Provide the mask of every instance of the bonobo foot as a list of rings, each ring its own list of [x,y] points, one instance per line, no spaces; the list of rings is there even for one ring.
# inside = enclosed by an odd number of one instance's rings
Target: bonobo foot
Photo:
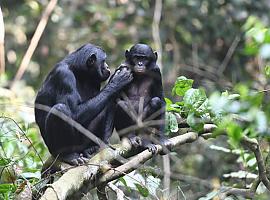
[[[140,137],[136,136],[133,136],[129,138],[129,140],[132,146],[136,148],[140,147],[142,145],[142,141]]]
[[[144,146],[153,154],[157,154],[158,153],[158,149],[155,144],[150,143]]]
[[[71,165],[79,165],[84,164],[86,163],[88,159],[81,156],[80,155],[79,153],[69,153],[71,154],[67,154],[61,157],[60,160],[67,163]]]
[[[169,153],[172,149],[173,143],[168,139],[164,137],[160,137],[159,140],[160,145],[162,146],[162,150],[161,155],[164,155]]]
[[[91,158],[92,154],[98,151],[99,147],[100,146],[94,146],[90,147],[86,149],[82,152],[84,157],[89,158],[87,159]]]

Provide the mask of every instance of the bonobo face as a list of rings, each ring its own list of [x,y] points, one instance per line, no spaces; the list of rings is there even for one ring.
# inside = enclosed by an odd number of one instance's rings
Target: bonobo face
[[[132,71],[133,71],[138,74],[142,74],[146,72],[147,68],[147,67],[149,64],[151,60],[151,59],[146,56],[136,55],[134,55],[131,59],[131,63],[133,67]]]
[[[131,47],[130,51],[127,50],[125,56],[126,56],[126,60],[131,66],[132,71],[139,75],[146,73],[149,70],[156,65],[157,56],[156,52],[153,52],[152,48],[149,46],[145,44],[137,44]]]
[[[110,75],[110,71],[108,66],[106,62],[105,63],[106,57],[106,55],[104,51],[100,49],[97,49],[96,53],[90,55],[87,61],[87,65],[90,74],[95,74],[100,81],[104,81],[108,79]]]

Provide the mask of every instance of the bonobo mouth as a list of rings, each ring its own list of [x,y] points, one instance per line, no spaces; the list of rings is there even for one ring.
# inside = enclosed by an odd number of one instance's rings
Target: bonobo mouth
[[[137,69],[133,71],[137,74],[144,74],[145,72],[145,70],[143,69]]]
[[[108,66],[107,66],[103,68],[102,67],[101,71],[103,78],[107,79],[110,75],[110,70]]]

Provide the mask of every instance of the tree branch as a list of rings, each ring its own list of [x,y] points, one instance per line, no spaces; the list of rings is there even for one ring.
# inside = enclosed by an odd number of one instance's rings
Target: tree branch
[[[108,148],[102,150],[89,161],[88,165],[80,166],[70,169],[61,177],[55,182],[49,186],[41,198],[45,200],[48,199],[54,200],[55,199],[60,200],[72,197],[77,194],[80,194],[96,187],[102,188],[103,195],[99,197],[105,199],[104,187],[111,181],[121,177],[138,168],[145,162],[153,157],[153,154],[147,150],[142,151],[123,164],[118,162],[115,168],[108,167],[108,164],[120,159],[118,158],[122,156],[126,158],[130,156],[133,151],[128,140],[123,140],[122,145],[117,145],[115,150]],[[240,195],[247,198],[253,198],[256,192],[257,187],[261,181],[269,190],[269,181],[266,175],[266,169],[260,148],[256,140],[245,137],[242,137],[241,144],[250,149],[255,155],[258,164],[259,172],[259,178],[254,181],[251,188],[247,189],[228,187],[221,187],[220,191],[223,196],[233,195]],[[216,125],[210,124],[205,124],[203,133],[189,132],[169,139],[172,143],[173,148],[187,143],[191,143],[195,141],[200,137],[207,138],[212,138],[217,136],[211,133],[216,129]],[[161,145],[157,144],[156,146],[159,154],[163,150]]]

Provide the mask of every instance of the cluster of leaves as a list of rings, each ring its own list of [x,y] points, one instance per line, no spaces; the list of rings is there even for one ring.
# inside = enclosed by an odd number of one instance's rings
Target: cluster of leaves
[[[15,92],[1,87],[3,76],[0,76],[0,108],[1,112],[0,121],[0,199],[13,199],[17,192],[20,192],[21,189],[24,189],[26,184],[33,184],[40,180],[41,175],[40,172],[42,165],[41,157],[44,159],[48,153],[42,141],[39,136],[37,127],[33,121],[33,106],[27,106],[26,101],[33,98],[34,93],[32,88],[26,87],[20,88],[19,91],[15,90]]]
[[[186,119],[186,123],[192,128],[197,131],[200,132],[203,128],[204,123],[211,121],[212,114],[209,105],[209,100],[206,95],[204,89],[200,88],[198,89],[192,88],[193,83],[193,79],[188,79],[183,76],[178,77],[172,90],[172,95],[181,97],[180,101],[174,103],[169,99],[165,97],[166,105],[166,110],[168,111],[166,115],[167,125],[167,132],[178,132],[178,122],[176,113],[180,115],[180,117]]]
[[[202,130],[204,123],[214,123],[219,126],[220,132],[225,130],[234,143],[238,142],[244,134],[252,137],[263,136],[267,136],[269,133],[267,121],[267,113],[261,108],[268,105],[263,102],[264,92],[250,90],[247,85],[241,84],[236,85],[234,89],[237,93],[231,94],[227,91],[222,93],[216,92],[211,94],[209,98],[207,96],[203,88],[195,89],[197,88],[192,88],[193,80],[182,76],[178,77],[172,90],[172,95],[180,97],[182,99],[174,103],[166,97],[166,107],[167,113],[166,117],[167,121],[167,132],[178,132],[178,116],[186,120],[186,123],[194,130],[199,132]]]
[[[178,131],[179,122],[178,118],[180,117],[182,122],[184,119],[188,125],[194,130],[200,132],[205,123],[213,123],[217,125],[216,135],[218,135],[226,133],[231,148],[236,152],[233,153],[240,157],[236,160],[247,168],[246,169],[252,173],[257,174],[257,165],[256,160],[253,154],[243,149],[239,143],[242,137],[245,136],[252,138],[256,137],[257,138],[268,139],[270,134],[269,125],[269,106],[264,97],[264,92],[250,89],[246,84],[239,84],[234,87],[234,93],[230,94],[226,91],[222,93],[217,92],[212,93],[208,98],[205,93],[205,92],[202,88],[198,89],[192,88],[193,80],[180,76],[176,81],[172,91],[172,94],[180,98],[180,100],[173,103],[170,99],[166,98],[166,107],[167,111],[166,115],[167,133]],[[228,149],[223,147],[212,146],[213,149],[225,152],[232,152]],[[243,175],[243,171],[233,173],[240,177]],[[226,173],[222,176],[226,177]]]

